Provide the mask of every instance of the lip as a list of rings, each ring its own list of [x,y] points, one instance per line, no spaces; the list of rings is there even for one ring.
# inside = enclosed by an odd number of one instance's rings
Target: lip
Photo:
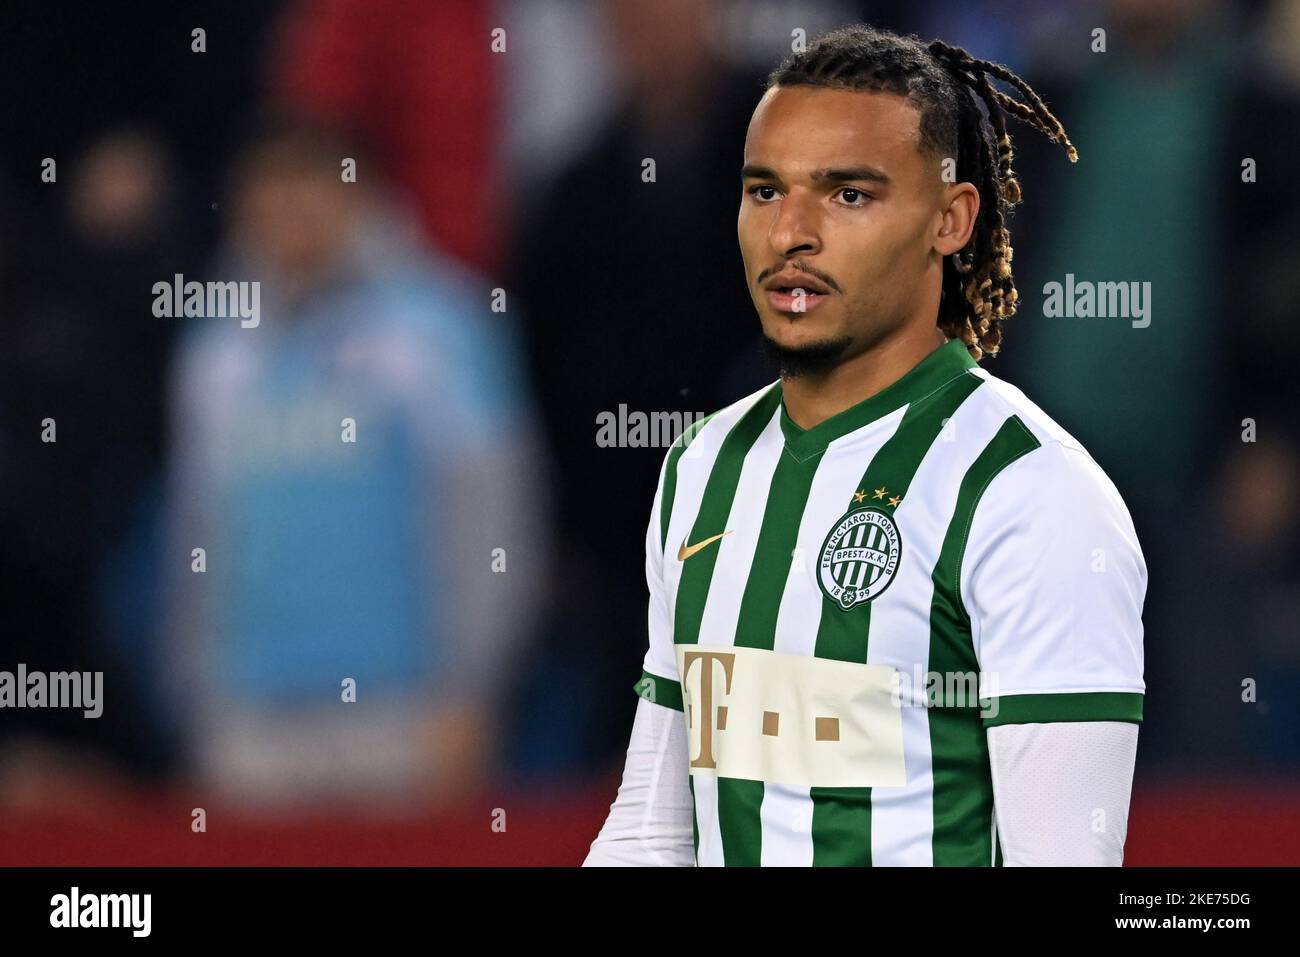
[[[795,314],[804,314],[816,308],[824,301],[829,298],[829,294],[814,292],[809,289],[802,290],[804,294],[799,296],[794,292],[784,292],[774,289],[768,289],[767,294],[768,301],[777,311]]]
[[[780,288],[800,288],[805,290],[809,293],[826,294],[830,292],[829,288],[819,280],[808,274],[798,270],[788,270],[774,276],[765,283],[764,287],[769,290]]]

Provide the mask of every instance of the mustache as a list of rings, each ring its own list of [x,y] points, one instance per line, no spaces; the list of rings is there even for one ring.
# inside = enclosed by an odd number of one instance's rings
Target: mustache
[[[842,291],[837,283],[828,275],[814,268],[796,261],[792,261],[762,271],[755,281],[760,285],[769,278],[783,272],[788,268],[792,268],[816,279],[825,284],[827,288],[837,292]]]

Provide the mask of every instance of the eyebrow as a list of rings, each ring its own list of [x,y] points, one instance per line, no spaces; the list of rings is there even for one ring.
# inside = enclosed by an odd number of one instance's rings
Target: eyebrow
[[[840,168],[822,168],[812,172],[810,178],[814,184],[856,181],[872,182],[882,185],[890,183],[890,178],[881,171],[869,166],[856,166]],[[780,180],[779,176],[770,168],[753,164],[745,164],[741,171],[741,179],[765,179]]]

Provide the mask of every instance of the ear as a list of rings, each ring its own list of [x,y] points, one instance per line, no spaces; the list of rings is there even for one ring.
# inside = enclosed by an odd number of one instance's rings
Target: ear
[[[980,194],[972,183],[963,182],[947,186],[944,191],[944,203],[939,230],[935,237],[934,248],[939,255],[945,257],[965,248],[973,233],[980,207]]]

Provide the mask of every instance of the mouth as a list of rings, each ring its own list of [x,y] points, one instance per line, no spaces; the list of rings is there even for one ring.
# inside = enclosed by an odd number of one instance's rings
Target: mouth
[[[781,285],[770,288],[766,292],[769,303],[779,312],[794,314],[800,314],[808,312],[815,308],[828,298],[829,294],[814,291],[803,287]]]

